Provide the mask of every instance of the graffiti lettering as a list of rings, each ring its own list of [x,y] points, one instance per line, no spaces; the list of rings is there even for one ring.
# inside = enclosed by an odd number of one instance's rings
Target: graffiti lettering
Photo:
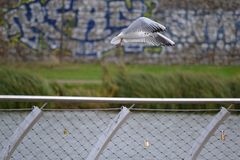
[[[143,14],[145,9],[144,0],[127,0],[132,3],[128,7],[126,2],[121,0],[98,0],[100,1],[92,0],[85,1],[79,0],[80,1],[72,0],[64,0],[63,4],[58,0],[49,0],[43,4],[39,0],[34,1],[11,10],[4,16],[10,27],[8,32],[10,37],[20,33],[20,39],[22,42],[35,49],[39,47],[39,39],[43,38],[51,49],[60,48],[60,42],[61,34],[63,34],[63,39],[67,39],[67,43],[66,48],[72,51],[74,55],[98,55],[107,50],[111,49],[113,46],[106,47],[106,43],[113,34],[126,26],[130,22]]]
[[[19,35],[20,41],[35,49],[41,47],[40,42],[44,41],[50,49],[60,48],[62,39],[64,42],[64,48],[72,52],[73,56],[88,55],[100,56],[104,52],[113,48],[109,43],[110,39],[117,33],[137,18],[144,15],[147,9],[145,0],[69,0],[60,1],[58,0],[46,0],[43,4],[42,0],[36,0],[23,4],[16,8],[9,10],[5,15],[5,19],[9,26],[6,32],[9,38]],[[240,48],[240,10],[228,11],[220,10],[208,12],[201,10],[189,10],[180,9],[176,10],[166,10],[159,13],[152,18],[161,20],[164,20],[160,22],[169,28],[165,34],[176,42],[178,51],[191,45],[198,45],[202,51],[215,50],[229,50],[232,48]],[[141,46],[130,46],[125,48],[125,51],[142,51],[145,49]],[[164,51],[177,51],[170,48]]]

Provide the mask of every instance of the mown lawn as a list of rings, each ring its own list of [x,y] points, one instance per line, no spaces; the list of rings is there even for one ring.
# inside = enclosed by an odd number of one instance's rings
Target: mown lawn
[[[1,65],[1,67],[13,68],[19,70],[28,71],[37,74],[42,77],[49,80],[97,80],[101,78],[101,69],[100,65],[96,64],[77,64],[73,63],[53,64],[48,64],[34,63],[36,64],[29,63],[26,63],[22,64],[9,64]]]
[[[83,80],[83,82],[87,82],[87,80],[94,80],[94,81],[102,79],[102,69],[101,65],[97,63],[93,64],[68,63],[58,64],[29,64],[1,64],[0,67],[13,68],[17,70],[22,70],[32,72],[48,80]],[[207,73],[220,76],[228,77],[240,75],[240,66],[219,66],[197,65],[184,66],[182,65],[171,66],[151,65],[126,65],[126,71],[129,73],[148,73],[152,74],[157,75],[164,73],[186,72],[197,73]],[[118,66],[113,64],[109,64],[107,68],[109,69],[110,73],[114,75],[119,71]]]

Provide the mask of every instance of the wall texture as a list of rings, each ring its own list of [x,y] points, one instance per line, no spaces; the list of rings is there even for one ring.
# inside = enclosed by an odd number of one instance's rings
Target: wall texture
[[[128,58],[128,60],[140,62],[172,64],[185,63],[196,63],[233,64],[240,64],[240,54],[238,50],[240,49],[240,9],[236,6],[240,6],[240,2],[233,0],[226,1],[222,0],[213,0],[209,1],[195,0],[184,0],[180,1],[174,0],[161,0],[157,1],[137,0],[44,0],[26,0],[16,5],[4,13],[4,25],[0,28],[0,32],[6,40],[14,40],[19,41],[31,49],[40,51],[47,50],[49,53],[58,49],[68,53],[72,58],[80,58],[88,56],[99,57],[107,51],[115,51],[114,47],[109,43],[112,37],[118,33],[135,19],[141,16],[148,16],[166,26],[167,30],[164,34],[173,39],[176,43],[176,47],[148,47],[132,45],[124,46],[124,53],[138,53],[126,55],[134,55],[135,59]]]

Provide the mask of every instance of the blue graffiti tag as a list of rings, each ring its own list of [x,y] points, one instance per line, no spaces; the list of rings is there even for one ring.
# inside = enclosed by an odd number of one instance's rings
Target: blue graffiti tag
[[[131,4],[129,7],[124,0],[108,0],[90,1],[63,0],[63,4],[58,0],[49,0],[42,4],[40,0],[36,0],[31,2],[9,10],[5,16],[5,18],[9,25],[8,37],[10,38],[18,33],[22,42],[34,49],[38,48],[40,36],[47,42],[48,47],[52,49],[59,48],[61,44],[60,39],[63,34],[64,43],[68,43],[65,49],[71,50],[74,55],[98,55],[112,48],[112,45],[106,45],[114,34],[125,27],[133,20],[144,14],[146,8],[143,0],[128,0]]]

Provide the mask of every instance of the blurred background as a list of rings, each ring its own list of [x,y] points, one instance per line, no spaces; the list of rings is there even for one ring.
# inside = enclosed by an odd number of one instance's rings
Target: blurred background
[[[61,0],[2,0],[0,6],[0,95],[49,95],[72,96],[96,96],[121,97],[181,98],[240,98],[240,51],[240,1],[232,0],[180,0]],[[166,26],[168,30],[163,34],[169,37],[177,44],[173,47],[150,47],[138,45],[128,45],[118,48],[110,44],[110,40],[134,20],[142,16],[148,17]],[[31,107],[32,103],[6,103],[0,102],[0,108],[22,108]],[[159,108],[192,108],[192,106],[173,105],[155,106],[148,105],[138,107]],[[69,104],[68,108],[82,108],[97,107],[93,104]],[[219,108],[219,105],[205,105],[198,108]],[[65,108],[60,104],[50,104],[51,108]],[[114,107],[110,104],[98,104],[99,107]]]

